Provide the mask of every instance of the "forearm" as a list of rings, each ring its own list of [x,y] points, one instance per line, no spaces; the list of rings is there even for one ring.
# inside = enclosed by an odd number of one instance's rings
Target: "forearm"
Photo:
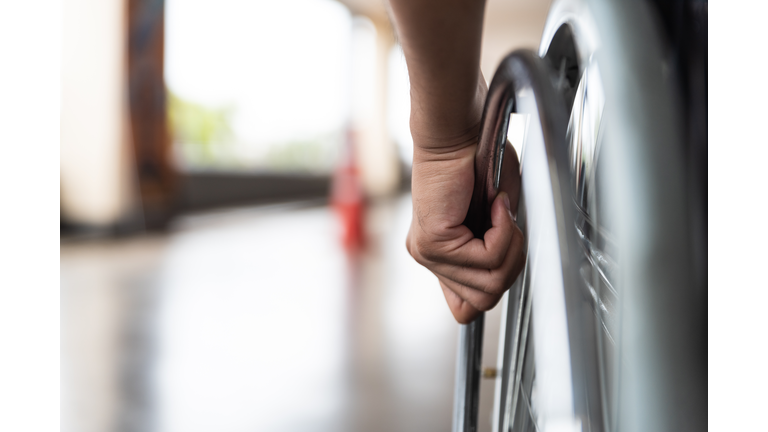
[[[480,62],[482,30],[485,4],[485,0],[390,0],[393,19],[408,67],[411,87],[411,128],[416,149],[452,150],[469,144],[478,133],[486,89],[479,66]]]

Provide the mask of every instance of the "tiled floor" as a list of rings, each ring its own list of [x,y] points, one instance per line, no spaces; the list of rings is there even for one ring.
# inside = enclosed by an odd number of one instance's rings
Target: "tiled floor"
[[[64,242],[61,247],[62,348],[62,432],[117,431],[193,432],[288,431],[446,431],[450,429],[457,328],[433,276],[410,259],[403,245],[410,220],[410,195],[373,204],[367,215],[368,249],[356,258],[349,257],[339,245],[335,216],[329,206],[291,205],[237,209],[184,218],[169,234],[108,241]],[[487,316],[485,364],[495,365],[498,309]],[[483,381],[480,431],[490,430],[490,410],[494,381]]]

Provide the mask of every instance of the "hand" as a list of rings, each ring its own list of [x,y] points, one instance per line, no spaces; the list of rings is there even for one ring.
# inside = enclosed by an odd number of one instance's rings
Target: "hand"
[[[453,315],[461,323],[469,322],[482,311],[492,308],[521,271],[524,262],[522,233],[514,222],[520,185],[518,160],[513,148],[507,143],[500,182],[500,192],[492,207],[492,228],[487,231],[483,239],[475,239],[470,229],[462,224],[468,210],[474,184],[474,159],[478,130],[487,90],[480,68],[480,59],[485,0],[390,0],[391,12],[408,67],[411,90],[411,130],[414,141],[412,188],[414,214],[406,245],[412,256],[437,276]]]
[[[493,308],[518,276],[524,266],[523,234],[515,222],[520,186],[518,155],[507,142],[498,196],[493,202],[491,211],[492,227],[485,234],[483,239],[476,239],[468,227],[462,224],[468,210],[474,183],[474,160],[477,138],[476,133],[453,145],[423,148],[417,145],[414,151],[412,182],[413,218],[405,245],[414,259],[436,275],[451,311],[458,322],[469,323],[481,312]]]

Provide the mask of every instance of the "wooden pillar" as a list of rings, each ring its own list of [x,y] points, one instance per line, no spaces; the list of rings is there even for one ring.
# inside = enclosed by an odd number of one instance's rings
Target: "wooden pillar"
[[[166,89],[164,81],[164,0],[128,0],[128,78],[132,139],[145,227],[149,229],[163,228],[169,220],[173,210],[176,177],[172,162],[172,148],[166,113]]]

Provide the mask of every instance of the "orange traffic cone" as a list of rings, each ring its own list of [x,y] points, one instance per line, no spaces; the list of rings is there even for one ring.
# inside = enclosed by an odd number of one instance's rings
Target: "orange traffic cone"
[[[341,160],[334,173],[331,191],[331,203],[338,216],[340,222],[342,246],[349,252],[358,252],[364,245],[364,197],[355,156],[355,133],[350,129],[347,134]]]

